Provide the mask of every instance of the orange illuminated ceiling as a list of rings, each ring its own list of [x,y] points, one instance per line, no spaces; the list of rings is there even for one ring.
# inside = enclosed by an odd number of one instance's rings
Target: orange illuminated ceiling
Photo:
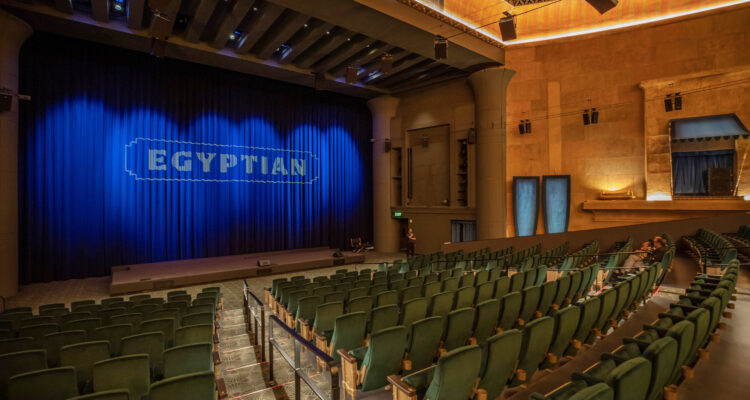
[[[514,15],[525,13],[516,17],[517,30],[517,39],[505,44],[521,43],[590,33],[605,30],[651,22],[667,18],[702,12],[728,6],[750,2],[750,0],[620,0],[617,6],[602,14],[584,0],[563,0],[559,1],[531,0],[416,0],[420,3],[473,27],[481,27],[481,32],[498,40],[501,36],[497,21],[504,16],[503,12],[509,12]]]

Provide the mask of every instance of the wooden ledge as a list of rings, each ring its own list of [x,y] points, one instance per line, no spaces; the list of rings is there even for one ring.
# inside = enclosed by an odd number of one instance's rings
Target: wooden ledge
[[[657,201],[651,201],[640,199],[632,199],[628,200],[587,200],[582,203],[582,208],[585,210],[595,211],[604,210],[625,210],[629,211],[648,210],[679,211],[750,211],[750,201],[729,199],[683,200]]]

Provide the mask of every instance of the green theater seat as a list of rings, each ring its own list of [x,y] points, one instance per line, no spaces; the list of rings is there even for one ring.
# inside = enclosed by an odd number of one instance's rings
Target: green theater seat
[[[150,366],[148,354],[138,354],[112,358],[96,362],[93,366],[93,383],[94,391],[100,391],[118,389],[128,389],[130,398],[139,399],[149,393],[150,377]]]
[[[187,400],[200,400],[213,399],[216,391],[216,384],[214,375],[212,371],[206,371],[176,376],[152,384],[150,388],[149,400],[170,400],[174,399]]]
[[[0,398],[7,398],[9,380],[12,376],[27,372],[45,369],[47,368],[46,350],[26,350],[0,355]]]
[[[411,363],[411,371],[418,371],[432,364],[438,353],[438,349],[442,340],[443,321],[443,317],[439,316],[433,316],[417,321],[412,324],[406,348],[407,355],[406,357]]]
[[[480,380],[477,388],[485,390],[487,399],[494,399],[498,398],[504,389],[507,382],[514,370],[520,352],[522,341],[522,333],[517,330],[513,329],[493,336],[487,339],[486,344],[482,347],[483,351],[480,372]]]
[[[11,378],[8,385],[8,400],[64,400],[78,395],[79,393],[76,383],[76,372],[74,368],[70,367],[59,367],[61,368],[45,369],[16,375]]]
[[[554,320],[550,317],[542,317],[527,324],[522,331],[523,337],[521,350],[516,372],[511,381],[510,386],[516,386],[531,380],[538,367],[546,355],[553,338],[554,328]]]
[[[198,343],[194,344],[173,347],[164,351],[163,355],[164,365],[164,379],[170,378],[185,374],[207,371],[213,371],[212,351],[212,347],[210,343]]]
[[[93,363],[110,358],[109,341],[90,341],[71,345],[63,346],[60,350],[60,366],[70,366],[75,368],[78,385],[83,393],[90,388],[92,379],[92,371]]]

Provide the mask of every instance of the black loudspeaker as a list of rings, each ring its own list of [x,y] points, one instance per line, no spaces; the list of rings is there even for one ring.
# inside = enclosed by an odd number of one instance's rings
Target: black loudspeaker
[[[618,0],[586,0],[589,4],[595,8],[601,15],[613,8],[618,4]]]
[[[7,112],[11,111],[12,105],[12,95],[8,93],[0,93],[0,112]]]
[[[447,59],[447,45],[448,47],[447,39],[439,36],[434,40],[434,51],[435,59]]]
[[[732,172],[731,168],[709,168],[708,173],[708,194],[712,196],[732,196]]]
[[[500,29],[503,42],[504,41],[513,40],[517,38],[516,29],[516,25],[514,16],[505,17],[500,19],[499,24]]]

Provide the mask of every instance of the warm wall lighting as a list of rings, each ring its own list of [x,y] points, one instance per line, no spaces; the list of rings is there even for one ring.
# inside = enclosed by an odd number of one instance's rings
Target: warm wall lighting
[[[648,194],[646,198],[647,201],[671,201],[673,197],[669,194],[664,193],[660,193],[656,193]]]
[[[743,200],[748,201],[750,201],[750,195],[744,195],[743,198]]]
[[[631,189],[627,189],[613,190],[612,189],[601,192],[598,199],[605,200],[624,200],[636,198],[635,197]]]

